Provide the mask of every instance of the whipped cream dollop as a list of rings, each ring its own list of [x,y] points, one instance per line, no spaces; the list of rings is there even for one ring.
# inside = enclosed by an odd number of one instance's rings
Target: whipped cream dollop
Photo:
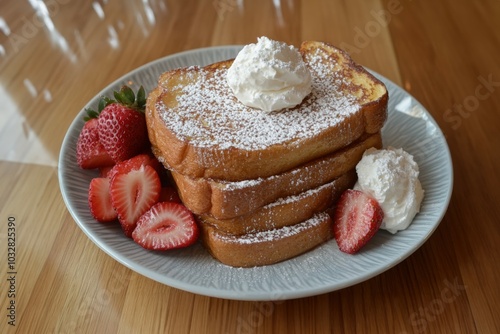
[[[282,42],[275,41],[265,37],[260,37],[256,44],[246,45],[239,53],[227,73],[227,83],[239,101],[247,106],[260,109],[266,112],[275,111],[296,106],[311,92],[311,74],[297,49]]]
[[[392,233],[406,229],[411,223],[415,215],[419,212],[424,193],[418,178],[419,174],[419,168],[412,155],[401,149],[390,148],[379,150],[372,148],[365,151],[363,157],[356,167],[358,179],[354,189],[360,190],[370,195],[378,201],[384,213],[384,218],[380,228],[387,230]]]

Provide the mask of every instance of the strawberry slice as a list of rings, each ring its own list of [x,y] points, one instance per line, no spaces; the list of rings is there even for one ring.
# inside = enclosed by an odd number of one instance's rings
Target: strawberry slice
[[[341,251],[351,254],[358,252],[375,234],[380,227],[384,216],[383,212],[378,202],[368,195],[361,191],[348,189],[342,195],[338,202],[334,217],[334,236]]]
[[[77,141],[76,154],[77,162],[80,167],[84,169],[91,169],[109,166],[114,164],[113,160],[99,140],[98,129],[98,122],[96,118],[86,121],[80,133]]]
[[[149,165],[154,168],[157,173],[159,174],[163,168],[159,161],[153,156],[149,154],[143,153],[145,154],[140,154],[133,157],[124,161],[118,163],[111,169],[107,175],[108,178],[112,179],[115,175],[120,174],[126,174],[133,170],[139,170],[143,166]]]
[[[116,211],[124,233],[130,238],[140,216],[150,209],[158,200],[161,188],[160,180],[156,171],[150,165],[141,166],[138,170],[132,170],[127,173],[116,174],[110,181],[110,192],[112,204]]]
[[[109,222],[117,220],[117,214],[113,207],[111,202],[110,191],[110,180],[107,178],[101,178],[93,178],[90,183],[89,188],[88,200],[91,213],[93,217],[97,220],[101,222]]]
[[[199,230],[194,219],[193,215],[186,207],[181,204],[170,202],[161,202],[156,204],[140,218],[132,235],[133,240],[143,247],[150,250],[165,250],[186,247],[194,243],[197,239],[199,234]]]

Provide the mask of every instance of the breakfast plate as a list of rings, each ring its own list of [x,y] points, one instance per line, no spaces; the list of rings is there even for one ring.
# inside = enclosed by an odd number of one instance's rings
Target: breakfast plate
[[[135,90],[142,84],[147,92],[155,87],[160,74],[166,70],[194,65],[203,65],[235,57],[242,46],[225,46],[192,50],[165,57],[147,64],[129,73],[112,83],[93,98],[78,114],[70,126],[62,144],[59,160],[59,179],[61,192],[67,208],[81,230],[99,247],[117,261],[140,274],[167,285],[197,294],[222,298],[244,300],[282,300],[316,295],[344,288],[372,278],[401,262],[415,251],[428,239],[438,226],[448,207],[453,187],[453,169],[449,150],[445,139],[436,122],[421,104],[407,92],[379,74],[371,72],[387,86],[389,93],[388,119],[382,131],[384,146],[401,147],[413,155],[420,168],[420,180],[425,193],[420,212],[408,229],[394,234],[380,230],[369,243],[356,255],[341,253],[333,239],[305,254],[274,265],[250,268],[235,268],[224,265],[213,259],[200,243],[187,248],[162,252],[146,250],[124,235],[119,224],[105,224],[96,222],[90,214],[87,199],[88,186],[92,178],[98,176],[98,171],[80,169],[76,162],[76,143],[83,124],[84,108],[96,106],[101,95],[112,96],[112,92],[126,83]]]

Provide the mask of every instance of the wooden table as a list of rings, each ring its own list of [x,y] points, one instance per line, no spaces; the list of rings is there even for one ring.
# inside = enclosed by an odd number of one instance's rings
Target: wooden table
[[[359,333],[496,333],[500,331],[500,261],[499,148],[500,102],[500,2],[492,0],[470,2],[393,0],[341,1],[255,1],[233,0],[195,1],[99,1],[47,0],[43,1],[1,1],[0,6],[0,241],[0,333],[7,333],[270,333],[354,332]],[[163,56],[190,49],[220,45],[253,43],[261,35],[296,45],[303,40],[321,40],[346,48],[356,61],[391,79],[414,95],[430,112],[444,132],[451,151],[454,168],[454,190],[449,208],[439,227],[428,241],[405,261],[372,279],[348,288],[322,295],[273,303],[226,300],[193,294],[163,285],[130,270],[101,251],[79,228],[64,205],[58,182],[58,156],[66,130],[81,108],[104,87],[130,70]],[[7,234],[15,230],[15,275],[10,275]],[[8,309],[13,301],[15,312]]]

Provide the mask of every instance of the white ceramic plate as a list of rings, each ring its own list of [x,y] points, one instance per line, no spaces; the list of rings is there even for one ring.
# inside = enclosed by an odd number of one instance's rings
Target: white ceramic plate
[[[75,151],[76,143],[80,130],[83,126],[83,109],[79,113],[69,128],[62,145],[59,162],[59,180],[61,190],[66,206],[78,225],[93,242],[113,258],[138,273],[169,286],[199,294],[223,298],[245,300],[281,300],[316,295],[344,288],[366,280],[387,270],[405,259],[422,245],[437,227],[447,209],[452,190],[453,171],[449,150],[441,130],[423,106],[405,91],[384,77],[374,73],[389,89],[389,118],[383,129],[384,146],[402,147],[413,155],[420,167],[420,179],[426,194],[420,212],[408,229],[394,235],[382,230],[357,255],[348,255],[339,251],[334,239],[305,254],[275,265],[245,269],[226,266],[214,260],[199,243],[186,249],[163,252],[147,251],[123,235],[119,224],[102,224],[95,221],[90,214],[87,202],[87,191],[90,180],[97,175],[96,171],[81,170],[76,164]],[[125,75],[108,86],[84,107],[95,107],[101,95],[112,96],[112,90],[118,90],[124,83],[136,90],[140,84],[148,91],[155,87],[159,75],[166,70],[193,65],[203,65],[235,57],[241,46],[228,46],[193,50],[169,56],[145,65]]]

